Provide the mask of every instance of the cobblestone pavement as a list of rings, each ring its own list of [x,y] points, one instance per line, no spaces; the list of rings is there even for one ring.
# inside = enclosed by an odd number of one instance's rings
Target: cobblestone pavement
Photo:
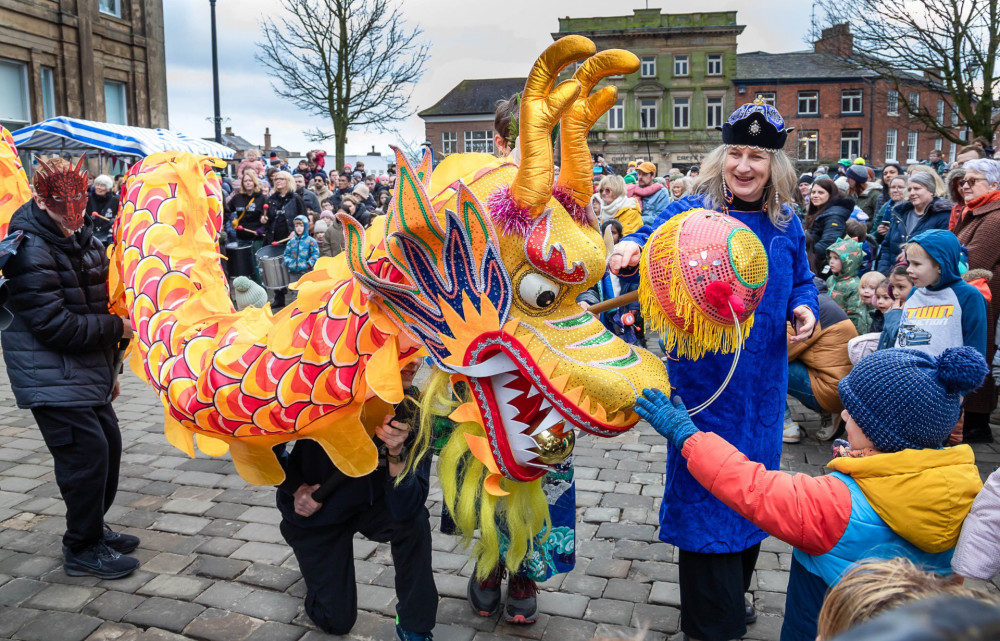
[[[128,372],[116,406],[125,443],[118,500],[107,516],[113,527],[143,538],[135,556],[143,562],[139,570],[125,579],[110,581],[65,576],[60,565],[64,510],[53,476],[50,457],[29,412],[15,409],[5,369],[0,372],[0,638],[46,641],[202,639],[212,641],[334,639],[314,628],[301,609],[305,590],[293,556],[279,534],[273,489],[247,486],[228,459],[190,458],[168,445],[162,433],[162,407],[150,389]],[[435,578],[441,598],[434,638],[440,641],[495,641],[520,638],[571,641],[590,639],[593,635],[632,638],[638,628],[647,628],[647,641],[667,639],[679,630],[677,552],[656,538],[666,445],[645,423],[616,439],[579,438],[576,450],[578,517],[576,570],[543,583],[539,600],[541,615],[536,625],[512,627],[472,615],[465,601],[466,587],[472,568],[455,538],[437,532],[439,516],[432,516]],[[393,639],[394,589],[389,547],[358,539],[355,548],[360,614],[349,639]],[[777,639],[783,612],[791,548],[770,538],[764,542],[751,589],[760,616],[745,638],[759,640]],[[783,468],[819,475],[829,447],[810,437],[784,450]],[[984,478],[1000,461],[1000,446],[975,446]],[[811,432],[819,426],[818,417],[796,405],[795,417]],[[435,478],[430,497],[432,515],[440,514],[441,494]]]

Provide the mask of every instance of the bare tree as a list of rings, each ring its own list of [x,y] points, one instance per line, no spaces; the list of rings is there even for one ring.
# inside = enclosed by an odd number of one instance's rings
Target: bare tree
[[[894,85],[904,110],[928,128],[954,143],[968,142],[957,135],[951,122],[939,117],[937,106],[910,100],[909,92],[903,89],[921,82],[938,92],[958,116],[958,125],[970,129],[973,137],[982,136],[991,141],[998,124],[993,118],[993,107],[1000,99],[1000,0],[912,0],[904,5],[875,0],[857,0],[847,14],[842,3],[831,0],[817,0],[828,21],[849,22],[854,37],[855,51],[865,52],[852,61],[857,66],[874,71]]]
[[[429,45],[422,40],[422,30],[417,26],[409,29],[395,0],[281,0],[282,13],[262,21],[263,40],[255,58],[269,70],[275,92],[304,111],[330,118],[332,130],[316,129],[305,133],[314,141],[334,139],[337,168],[343,165],[348,130],[390,131],[393,124],[411,115],[409,104],[413,87],[422,75]]]

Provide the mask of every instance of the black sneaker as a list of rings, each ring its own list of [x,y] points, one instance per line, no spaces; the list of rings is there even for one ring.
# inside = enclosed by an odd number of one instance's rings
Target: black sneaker
[[[468,600],[473,612],[482,617],[490,617],[495,615],[499,609],[501,598],[501,583],[507,571],[503,563],[499,563],[483,581],[477,580],[475,571],[470,578],[468,585]]]
[[[508,596],[506,608],[504,614],[504,620],[509,623],[524,624],[534,624],[538,618],[537,599],[538,586],[534,581],[526,577],[518,575],[512,575],[508,583]]]
[[[113,531],[107,524],[105,524],[102,542],[114,550],[122,554],[127,554],[135,550],[138,546],[140,542],[139,538],[135,536]]]
[[[122,555],[109,547],[104,542],[100,542],[78,553],[74,553],[67,547],[63,545],[64,563],[64,572],[70,576],[93,576],[103,579],[115,579],[124,577],[132,573],[140,564],[138,559]]]

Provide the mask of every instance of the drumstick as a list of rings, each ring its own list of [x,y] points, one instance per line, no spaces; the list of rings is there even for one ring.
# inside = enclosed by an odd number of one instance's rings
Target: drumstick
[[[91,212],[91,216],[99,218],[107,222],[112,222],[112,219],[103,216],[96,212]]]
[[[597,314],[629,304],[638,301],[639,294],[637,290],[601,302],[588,307],[586,311]]]

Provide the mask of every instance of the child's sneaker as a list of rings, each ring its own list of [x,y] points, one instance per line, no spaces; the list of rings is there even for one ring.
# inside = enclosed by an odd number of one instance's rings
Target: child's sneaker
[[[783,443],[798,443],[801,439],[801,428],[793,419],[790,412],[786,409],[783,426]]]
[[[842,435],[843,433],[843,422],[840,415],[833,416],[825,413],[821,415],[821,426],[817,433],[817,437],[823,441],[829,441]]]
[[[506,569],[502,562],[498,564],[482,582],[477,579],[475,570],[469,580],[468,587],[468,601],[474,613],[483,617],[490,617],[495,615],[499,609],[501,598],[501,583],[506,573]]]
[[[537,599],[538,586],[534,581],[521,575],[512,575],[508,584],[508,597],[503,619],[508,623],[527,624],[533,624],[538,618]]]
[[[395,628],[397,641],[432,641],[433,637],[431,633],[416,633],[404,630],[397,621]]]

